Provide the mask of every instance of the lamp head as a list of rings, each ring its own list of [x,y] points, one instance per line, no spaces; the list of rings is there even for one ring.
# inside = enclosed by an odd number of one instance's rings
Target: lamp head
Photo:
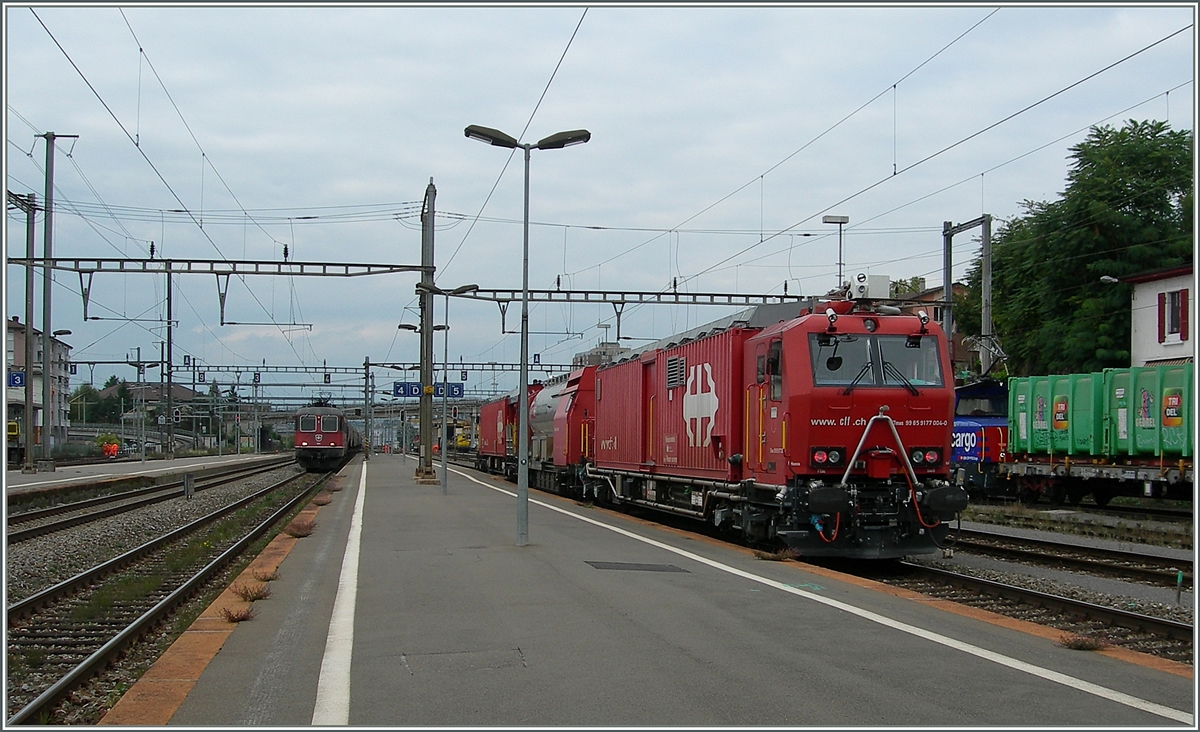
[[[553,149],[559,149],[573,145],[587,143],[590,139],[591,135],[589,131],[585,130],[573,130],[554,134],[539,141],[535,147],[542,150]]]
[[[464,134],[467,137],[478,140],[494,146],[509,148],[516,148],[519,144],[516,139],[498,130],[476,125],[470,125],[465,128]]]

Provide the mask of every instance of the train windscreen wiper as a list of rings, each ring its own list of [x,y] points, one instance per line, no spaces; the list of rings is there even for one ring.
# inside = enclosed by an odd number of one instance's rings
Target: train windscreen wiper
[[[843,395],[849,395],[854,387],[855,387],[864,376],[870,372],[873,366],[872,361],[866,361],[854,379],[847,386],[843,391]]]
[[[882,362],[885,375],[889,372],[901,381],[904,385],[914,396],[919,394],[918,390],[907,377],[894,366],[890,361],[885,360]]]

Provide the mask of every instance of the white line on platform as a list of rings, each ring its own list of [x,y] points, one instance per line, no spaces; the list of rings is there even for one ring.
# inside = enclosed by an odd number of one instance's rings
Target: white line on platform
[[[353,643],[357,582],[364,501],[367,482],[367,464],[363,461],[360,476],[360,484],[351,521],[349,534],[328,632],[327,641],[321,667],[311,725],[348,725],[350,699],[350,678]]]
[[[734,575],[847,612],[862,618],[1007,667],[1165,718],[1191,725],[1194,718],[1192,714],[1152,702],[1032,664],[896,620],[849,604],[825,597],[703,557],[687,551],[531,498],[529,502],[608,530]],[[457,470],[451,470],[457,474],[490,489],[515,497],[515,493]]]

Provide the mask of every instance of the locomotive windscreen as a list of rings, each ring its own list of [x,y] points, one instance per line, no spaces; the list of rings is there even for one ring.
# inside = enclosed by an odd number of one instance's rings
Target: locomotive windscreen
[[[316,415],[301,415],[299,421],[299,431],[304,432],[316,432],[317,420]]]
[[[321,420],[321,432],[335,432],[339,430],[338,421],[338,415],[322,415]]]
[[[825,334],[810,334],[809,338],[813,364],[814,386],[940,386],[944,384],[937,338],[931,336],[915,337],[896,335],[861,336],[857,335],[829,336]]]

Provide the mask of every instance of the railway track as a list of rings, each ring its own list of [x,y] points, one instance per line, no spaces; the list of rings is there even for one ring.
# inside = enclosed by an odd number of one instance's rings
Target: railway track
[[[30,539],[185,495],[185,480],[177,481],[112,493],[74,501],[69,501],[41,508],[7,515],[6,542],[10,545]],[[224,485],[294,463],[294,458],[250,466],[239,466],[210,474],[194,482],[192,490],[200,491]],[[75,490],[86,492],[86,487]]]
[[[330,476],[304,473],[289,477],[7,607],[8,636],[7,724],[48,723],[53,708],[73,690],[96,674],[164,620],[204,584],[297,507]]]
[[[962,529],[954,548],[976,553],[1096,573],[1142,583],[1173,587],[1193,587],[1193,561],[1157,556],[1140,552],[1115,550],[1043,539],[1025,538],[981,530]]]
[[[1064,634],[1093,639],[1104,645],[1120,646],[1191,665],[1194,628],[1192,624],[1132,612],[910,562],[901,562],[904,575],[876,578],[881,581],[931,596],[953,601],[1063,630]]]

